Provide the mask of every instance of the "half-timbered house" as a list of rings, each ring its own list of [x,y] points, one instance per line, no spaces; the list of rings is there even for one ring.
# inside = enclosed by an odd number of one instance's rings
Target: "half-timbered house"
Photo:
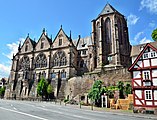
[[[143,107],[147,109],[157,108],[157,48],[152,45],[153,44],[157,44],[157,42],[152,42],[154,43],[149,43],[144,46],[145,45],[138,45],[138,48],[136,45],[135,47],[133,46],[132,50],[140,51],[139,55],[137,56],[132,56],[132,64],[129,69],[132,75],[132,86],[133,90],[134,106],[137,107]]]

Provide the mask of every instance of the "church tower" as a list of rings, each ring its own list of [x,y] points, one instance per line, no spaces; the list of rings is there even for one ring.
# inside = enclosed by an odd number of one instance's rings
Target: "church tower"
[[[95,68],[99,68],[103,67],[107,69],[114,69],[118,67],[125,67],[129,66],[130,60],[130,53],[131,47],[129,42],[128,31],[127,22],[124,16],[115,9],[109,4],[106,4],[106,5],[97,18],[92,21],[92,38],[95,48],[95,50],[96,54],[94,59],[95,67]]]

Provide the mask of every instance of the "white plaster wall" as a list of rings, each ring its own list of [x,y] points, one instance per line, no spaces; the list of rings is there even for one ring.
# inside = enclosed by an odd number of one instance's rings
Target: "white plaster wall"
[[[150,101],[146,101],[146,105],[152,105],[152,102]]]
[[[142,104],[139,100],[135,100],[135,104],[138,105],[142,105]]]
[[[142,61],[138,61],[137,63],[141,68],[142,66]]]
[[[152,77],[157,77],[157,70],[152,70]]]
[[[152,80],[153,82],[153,86],[157,86],[157,78],[153,78]]]
[[[149,60],[144,60],[144,67],[146,67],[150,66]]]
[[[142,90],[135,90],[135,94],[141,99],[142,99]]]
[[[151,62],[152,66],[157,66],[157,59],[151,59]]]
[[[154,100],[157,100],[157,90],[154,90]]]
[[[140,73],[140,71],[134,71],[133,74],[133,78],[141,78]]]
[[[136,82],[141,86],[142,85],[141,80],[135,80],[134,84],[134,86],[138,86],[135,82]]]

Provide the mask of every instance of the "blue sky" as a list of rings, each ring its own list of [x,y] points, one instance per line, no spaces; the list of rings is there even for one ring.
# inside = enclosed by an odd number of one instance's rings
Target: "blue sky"
[[[19,42],[24,40],[29,32],[31,38],[38,40],[41,34],[43,28],[46,28],[49,36],[52,35],[53,39],[59,30],[61,25],[63,25],[63,28],[67,35],[72,31],[72,38],[77,38],[79,34],[83,37],[90,35],[91,31],[91,21],[96,18],[101,11],[108,2],[117,10],[121,13],[127,18],[129,31],[129,39],[131,44],[134,45],[152,41],[151,36],[152,31],[157,27],[157,0],[133,0],[129,3],[128,0],[68,0],[21,0],[7,0],[3,1],[1,0],[0,3],[1,4],[0,11],[1,18],[0,21],[0,41],[1,45],[0,52],[0,77],[8,77],[10,69],[11,63],[12,53],[16,53]]]

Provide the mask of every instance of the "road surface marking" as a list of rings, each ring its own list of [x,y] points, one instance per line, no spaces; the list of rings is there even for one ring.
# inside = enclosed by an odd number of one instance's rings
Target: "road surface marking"
[[[13,108],[14,110],[18,110],[14,107]]]
[[[2,107],[0,107],[0,109],[1,109],[12,112],[20,114],[31,117],[36,118],[42,120],[49,120],[47,119],[33,115],[26,113],[13,110],[4,108]]]

